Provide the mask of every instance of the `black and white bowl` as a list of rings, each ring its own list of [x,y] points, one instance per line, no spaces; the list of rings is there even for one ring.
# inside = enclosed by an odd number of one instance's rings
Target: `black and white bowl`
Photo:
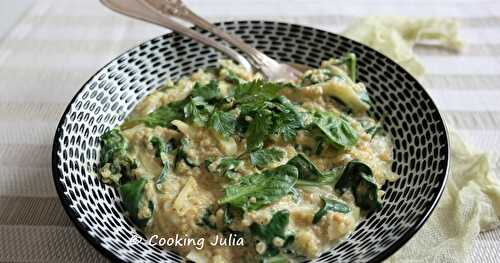
[[[420,84],[400,66],[381,54],[365,46],[335,34],[303,26],[267,21],[239,21],[220,23],[222,28],[239,36],[253,46],[281,62],[291,62],[318,67],[321,61],[351,51],[358,56],[359,80],[367,84],[367,88],[374,105],[370,113],[377,118],[384,116],[384,128],[392,135],[395,145],[393,170],[402,176],[399,180],[386,186],[382,209],[361,222],[349,238],[320,256],[315,262],[376,262],[384,260],[407,242],[427,220],[442,194],[446,180],[449,160],[449,148],[446,127],[435,104]],[[177,262],[183,260],[177,254],[147,244],[147,241],[133,245],[128,242],[138,231],[124,215],[118,194],[113,188],[101,182],[95,173],[99,155],[99,137],[105,131],[119,124],[142,98],[169,79],[176,79],[194,72],[198,69],[215,66],[221,54],[192,40],[175,33],[170,33],[148,41],[124,53],[99,70],[79,91],[71,101],[60,121],[55,135],[52,156],[52,166],[54,181],[61,201],[68,215],[85,238],[104,255],[117,262]]]

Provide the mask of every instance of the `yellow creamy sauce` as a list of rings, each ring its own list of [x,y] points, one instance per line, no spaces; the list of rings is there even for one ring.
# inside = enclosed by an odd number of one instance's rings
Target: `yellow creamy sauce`
[[[241,156],[247,151],[245,138],[238,136],[223,138],[211,129],[177,120],[172,122],[174,127],[168,128],[158,126],[150,127],[140,124],[121,131],[129,144],[128,152],[137,162],[137,168],[132,171],[134,177],[149,178],[144,189],[145,197],[141,203],[138,214],[139,218],[151,218],[144,229],[147,236],[170,237],[177,235],[192,238],[204,238],[205,242],[203,249],[199,250],[194,245],[169,248],[197,262],[257,262],[260,248],[256,241],[247,235],[244,246],[211,246],[209,242],[222,237],[223,213],[221,208],[207,218],[218,228],[213,230],[199,223],[209,206],[218,207],[217,203],[224,195],[224,188],[229,182],[227,178],[211,174],[210,169],[202,165],[206,159],[216,159],[212,166],[217,164],[217,157],[230,156]],[[340,196],[331,185],[297,187],[298,199],[287,195],[269,205],[257,210],[245,212],[241,218],[235,218],[230,226],[233,231],[246,232],[253,223],[266,225],[277,211],[285,209],[289,211],[289,220],[288,229],[296,235],[290,248],[298,255],[314,258],[353,231],[363,214],[355,204],[353,196],[349,191]],[[355,146],[339,151],[327,146],[319,154],[307,156],[322,172],[346,164],[352,160],[360,160],[372,168],[374,180],[380,187],[388,180],[393,181],[398,177],[391,172],[392,154],[392,142],[387,136],[371,136],[363,126],[377,123],[365,114],[360,114],[348,119],[350,123],[359,136]],[[189,95],[196,82],[207,84],[210,80],[217,79],[222,94],[228,94],[232,84],[223,78],[225,69],[231,71],[244,81],[250,81],[262,77],[247,72],[227,61],[222,61],[222,71],[218,74],[207,71],[200,71],[188,77],[184,77],[175,83],[169,81],[166,88],[153,92],[138,104],[130,116],[145,116],[161,106],[184,99]],[[341,112],[337,102],[329,97],[335,90],[335,85],[343,85],[340,79],[338,84],[334,78],[329,85],[314,84],[300,89],[285,88],[281,93],[293,102],[300,103],[303,110],[317,110]],[[153,135],[166,141],[184,138],[189,140],[189,146],[186,150],[187,157],[200,165],[192,167],[182,160],[177,163],[175,170],[171,171],[163,182],[156,186],[155,181],[160,174],[163,166],[159,158],[155,158],[155,150],[149,141]],[[314,146],[316,140],[306,131],[299,131],[294,140],[288,142],[280,138],[273,138],[265,146],[273,146],[285,152],[283,159],[278,162],[270,164],[267,168],[272,168],[285,164],[298,153],[293,145]],[[350,213],[329,212],[316,224],[312,223],[314,215],[322,206],[322,197],[341,200],[351,208]],[[244,176],[259,173],[259,169],[252,165],[248,157],[244,157],[236,170]],[[343,74],[342,69],[326,62],[321,66],[331,68]],[[110,173],[105,169],[101,169],[101,176],[105,179]],[[321,72],[313,72],[312,77],[322,79]],[[152,212],[148,209],[148,202],[153,202],[155,208]],[[361,89],[365,89],[363,85],[351,83]],[[171,163],[174,157],[170,155]],[[275,242],[280,245],[280,239]]]

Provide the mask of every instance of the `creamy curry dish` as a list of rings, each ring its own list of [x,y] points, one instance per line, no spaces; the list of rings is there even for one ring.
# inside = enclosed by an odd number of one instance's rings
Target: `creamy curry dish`
[[[393,146],[390,138],[381,127],[380,122],[367,114],[371,104],[363,83],[357,82],[356,55],[349,53],[341,57],[324,61],[319,68],[306,71],[300,79],[294,82],[267,82],[260,74],[248,72],[230,61],[222,60],[218,68],[209,68],[167,83],[143,99],[120,126],[104,133],[101,138],[99,174],[104,182],[114,185],[121,195],[123,206],[132,222],[142,229],[147,237],[165,238],[180,237],[205,241],[203,248],[193,242],[164,246],[195,262],[294,262],[316,257],[346,237],[364,216],[381,208],[382,187],[386,181],[394,181],[398,176],[391,171]]]

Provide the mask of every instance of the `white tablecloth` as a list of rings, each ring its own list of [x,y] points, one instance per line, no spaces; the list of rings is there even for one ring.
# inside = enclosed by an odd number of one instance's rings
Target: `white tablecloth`
[[[82,238],[64,213],[54,188],[50,169],[52,140],[58,120],[67,104],[84,82],[99,68],[118,54],[141,42],[166,32],[166,30],[117,15],[101,6],[97,0],[75,1],[40,0],[35,2],[0,41],[0,262],[42,261],[49,262],[98,262],[106,260]],[[284,21],[312,26],[337,33],[355,19],[368,15],[438,16],[457,18],[461,24],[461,34],[468,47],[461,55],[435,49],[418,49],[417,53],[429,72],[423,81],[448,121],[477,148],[491,153],[494,174],[500,178],[500,19],[500,2],[481,0],[412,1],[406,4],[396,0],[357,0],[341,1],[319,0],[250,1],[234,0],[187,0],[188,4],[196,11],[213,21],[236,19],[263,19]],[[476,240],[470,259],[475,262],[495,262],[500,260],[500,229],[481,234]]]

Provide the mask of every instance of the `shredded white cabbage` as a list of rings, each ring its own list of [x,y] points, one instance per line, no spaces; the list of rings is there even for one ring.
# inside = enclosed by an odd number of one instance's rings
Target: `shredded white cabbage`
[[[387,56],[402,66],[415,77],[421,77],[426,72],[423,66],[417,59],[413,51],[414,44],[432,44],[456,51],[460,51],[464,47],[458,36],[458,25],[456,21],[451,19],[437,18],[414,19],[405,17],[368,17],[348,27],[342,34],[347,37],[367,45],[373,48]]]
[[[198,186],[196,180],[192,177],[190,177],[176,198],[173,204],[174,209],[176,210],[178,214],[183,215],[184,215],[191,205],[191,201],[190,200],[191,196],[195,196],[197,192]]]

